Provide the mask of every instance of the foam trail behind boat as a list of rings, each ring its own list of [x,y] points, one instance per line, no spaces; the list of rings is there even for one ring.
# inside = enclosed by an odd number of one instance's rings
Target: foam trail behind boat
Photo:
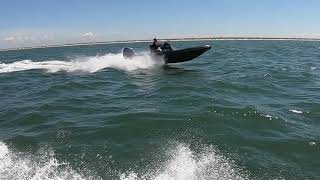
[[[107,54],[102,56],[86,57],[76,58],[69,61],[42,61],[38,62],[30,60],[26,60],[18,61],[11,63],[0,63],[0,73],[7,73],[12,72],[29,70],[38,69],[43,69],[49,72],[56,72],[60,71],[71,72],[79,71],[92,73],[100,70],[106,68],[113,68],[127,71],[131,71],[141,69],[147,69],[162,65],[165,63],[161,60],[157,60],[153,59],[145,53],[140,56],[137,56],[131,59],[127,59],[123,57],[121,53],[119,54]]]

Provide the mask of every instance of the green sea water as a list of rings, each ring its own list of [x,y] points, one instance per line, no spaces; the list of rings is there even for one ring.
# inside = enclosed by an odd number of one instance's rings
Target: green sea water
[[[176,49],[206,44],[211,44],[213,48],[195,60],[181,64],[165,65],[161,61],[152,59],[147,53],[148,43],[113,44],[48,48],[0,52],[0,179],[154,179],[158,180],[175,179],[181,180],[226,179],[320,179],[320,42],[304,41],[194,41],[192,42],[171,42]],[[128,46],[134,48],[141,56],[131,59],[124,59],[120,53],[122,48]]]

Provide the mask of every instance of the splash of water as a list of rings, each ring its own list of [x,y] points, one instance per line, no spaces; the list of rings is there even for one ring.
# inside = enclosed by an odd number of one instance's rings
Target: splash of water
[[[240,180],[249,179],[248,176],[229,159],[217,152],[214,147],[209,147],[202,149],[202,153],[196,153],[184,144],[179,144],[172,151],[168,151],[169,160],[162,163],[155,169],[148,169],[145,174],[141,174],[131,171],[119,174],[118,178],[122,180],[197,180],[208,179],[212,180],[219,179],[235,179]],[[54,179],[75,179],[79,180],[84,179],[101,179],[98,177],[88,176],[84,176],[79,172],[74,171],[67,163],[61,163],[55,158],[52,150],[44,150],[44,152],[37,155],[33,155],[11,151],[7,145],[0,141],[0,179],[30,179],[34,180],[43,179],[49,180]]]
[[[78,58],[73,59],[70,61],[46,61],[36,62],[29,60],[24,60],[11,63],[0,63],[0,73],[7,73],[12,72],[29,70],[38,69],[43,69],[49,72],[56,72],[60,71],[71,72],[79,71],[92,73],[100,70],[106,68],[113,68],[127,71],[131,71],[139,69],[147,69],[163,65],[164,61],[160,59],[153,59],[150,55],[146,54],[146,53],[135,57],[131,59],[127,59],[123,57],[121,53],[119,54],[108,54],[101,56]]]
[[[0,141],[0,179],[25,179],[38,180],[43,179],[47,180],[54,179],[74,179],[81,180],[86,178],[82,175],[73,170],[65,163],[59,163],[57,159],[54,158],[54,153],[51,151],[45,153],[39,157],[11,151],[6,144]]]
[[[164,164],[164,168],[160,170],[154,170],[143,175],[133,172],[129,172],[121,174],[120,177],[121,180],[150,180],[148,179],[157,180],[196,180],[209,179],[213,180],[218,179],[234,179],[241,180],[248,179],[247,176],[240,172],[239,168],[235,165],[228,159],[218,153],[215,149],[211,147],[206,149],[203,153],[199,154],[195,154],[191,149],[184,145],[180,143],[177,147],[172,153],[172,158]]]

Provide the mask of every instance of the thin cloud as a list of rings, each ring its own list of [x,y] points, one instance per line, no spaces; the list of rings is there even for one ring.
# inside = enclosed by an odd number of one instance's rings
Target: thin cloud
[[[10,37],[6,37],[5,36],[4,41],[12,41],[16,40],[16,37],[12,36],[8,36]]]
[[[33,36],[25,35],[19,35],[15,36],[9,36],[4,38],[4,41],[17,42],[27,42],[31,41],[35,39]]]
[[[92,32],[87,32],[83,34],[82,35],[82,36],[88,38],[92,38],[97,37],[95,36],[97,35]]]

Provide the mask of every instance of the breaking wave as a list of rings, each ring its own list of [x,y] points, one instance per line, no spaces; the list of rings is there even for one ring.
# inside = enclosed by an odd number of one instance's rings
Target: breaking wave
[[[39,69],[47,70],[49,72],[60,72],[58,71],[72,72],[79,71],[92,73],[100,70],[106,68],[113,68],[122,70],[131,71],[139,69],[148,69],[157,66],[163,65],[164,61],[160,59],[155,59],[151,58],[151,56],[147,54],[143,54],[135,57],[131,59],[125,59],[121,53],[117,54],[108,54],[101,56],[90,57],[76,58],[69,61],[44,61],[38,62],[27,60],[18,61],[11,63],[0,63],[0,73],[6,73],[20,71]]]

